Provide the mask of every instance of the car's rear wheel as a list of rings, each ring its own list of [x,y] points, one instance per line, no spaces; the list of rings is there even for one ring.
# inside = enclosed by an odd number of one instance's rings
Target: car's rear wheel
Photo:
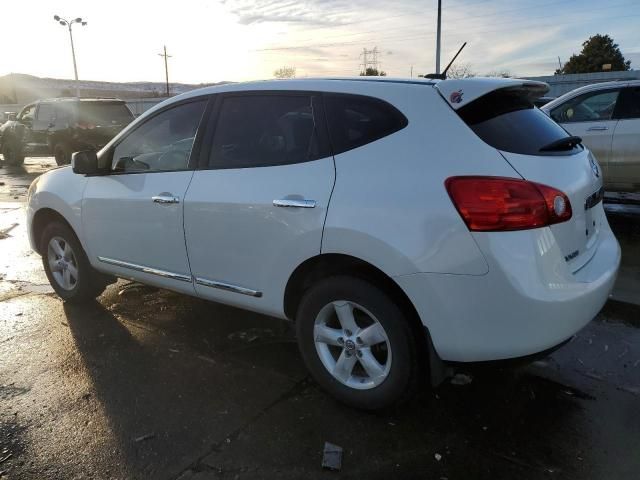
[[[103,292],[108,282],[101,274],[92,268],[84,251],[73,231],[63,223],[55,221],[46,226],[41,237],[40,250],[45,271],[51,285],[57,294],[64,300],[71,303],[79,303],[85,301],[93,300]]]
[[[418,382],[418,362],[416,350],[416,342],[409,324],[400,308],[379,288],[359,278],[344,276],[338,276],[325,279],[307,291],[301,302],[296,319],[298,343],[305,362],[314,379],[327,391],[341,401],[351,406],[368,410],[376,410],[391,406],[407,398],[413,393]]]
[[[19,145],[16,141],[12,140],[7,140],[3,145],[2,152],[5,163],[9,165],[15,166],[19,166],[23,164],[25,158],[20,149]]]
[[[68,146],[64,143],[60,143],[55,145],[54,150],[54,155],[56,163],[60,166],[69,164],[71,160],[71,152]]]

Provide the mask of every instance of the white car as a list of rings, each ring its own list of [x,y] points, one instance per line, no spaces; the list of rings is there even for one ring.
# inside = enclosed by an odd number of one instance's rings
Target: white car
[[[526,356],[550,349],[568,340],[598,313],[611,291],[620,262],[620,249],[603,212],[600,168],[588,150],[531,104],[533,99],[546,91],[546,84],[514,79],[472,79],[439,81],[360,78],[272,81],[205,88],[174,97],[142,115],[99,152],[76,152],[71,166],[41,175],[29,189],[28,215],[29,235],[33,249],[40,253],[51,284],[62,299],[73,302],[95,298],[116,276],[294,321],[303,360],[318,383],[343,402],[366,409],[382,408],[409,396],[422,377],[441,378],[445,362],[473,362]]]
[[[598,83],[578,88],[544,105],[541,109],[573,135],[581,137],[584,143],[593,153],[603,167],[604,185],[607,192],[640,193],[640,80]]]

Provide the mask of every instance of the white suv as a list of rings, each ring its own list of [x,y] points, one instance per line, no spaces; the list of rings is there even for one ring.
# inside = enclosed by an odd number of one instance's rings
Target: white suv
[[[589,151],[531,103],[547,90],[546,84],[512,79],[477,79],[436,81],[327,79],[259,82],[201,89],[170,99],[142,115],[99,152],[74,153],[73,165],[41,175],[29,189],[28,221],[32,246],[41,256],[52,287],[66,302],[95,298],[117,276],[295,321],[302,358],[319,384],[345,403],[367,409],[382,408],[408,396],[423,376],[440,377],[444,361],[469,362],[519,357],[545,351],[567,340],[594,317],[606,301],[619,267],[620,249],[603,213],[600,169]]]

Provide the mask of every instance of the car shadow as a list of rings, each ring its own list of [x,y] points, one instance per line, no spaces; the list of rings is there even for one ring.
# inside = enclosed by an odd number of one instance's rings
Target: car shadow
[[[264,438],[262,446],[250,445],[232,456],[236,466],[260,462],[266,473],[274,458],[290,458],[289,466],[315,472],[317,458],[313,452],[327,439],[347,442],[354,428],[365,433],[351,453],[353,462],[375,456],[401,462],[410,468],[425,468],[433,462],[434,447],[440,455],[465,452],[460,462],[460,472],[471,467],[491,471],[497,466],[521,478],[532,478],[558,466],[570,471],[575,459],[563,455],[568,448],[583,443],[579,401],[588,400],[581,392],[535,375],[524,369],[469,369],[470,384],[456,386],[448,382],[433,391],[426,390],[403,407],[377,414],[361,413],[337,403],[308,381],[287,322],[157,289],[121,283],[107,291],[99,301],[85,306],[63,305],[73,337],[95,391],[95,401],[103,411],[115,444],[114,455],[130,477],[172,478],[189,466],[198,465],[198,459],[211,452],[219,452],[224,464],[229,437],[267,422],[266,432],[287,429],[286,439]],[[234,438],[233,448],[243,448]],[[262,448],[260,455],[248,453]],[[274,467],[287,469],[287,464]]]

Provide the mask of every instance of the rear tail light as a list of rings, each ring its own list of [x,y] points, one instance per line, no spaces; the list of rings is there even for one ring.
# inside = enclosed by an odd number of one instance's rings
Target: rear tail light
[[[96,126],[96,125],[92,123],[88,122],[80,121],[75,124],[75,126],[76,128],[84,130],[91,130],[97,127]]]
[[[446,188],[456,208],[471,231],[505,231],[537,228],[569,220],[572,215],[570,202],[566,194],[552,187],[524,180],[499,177],[460,176],[448,178],[445,182]]]

